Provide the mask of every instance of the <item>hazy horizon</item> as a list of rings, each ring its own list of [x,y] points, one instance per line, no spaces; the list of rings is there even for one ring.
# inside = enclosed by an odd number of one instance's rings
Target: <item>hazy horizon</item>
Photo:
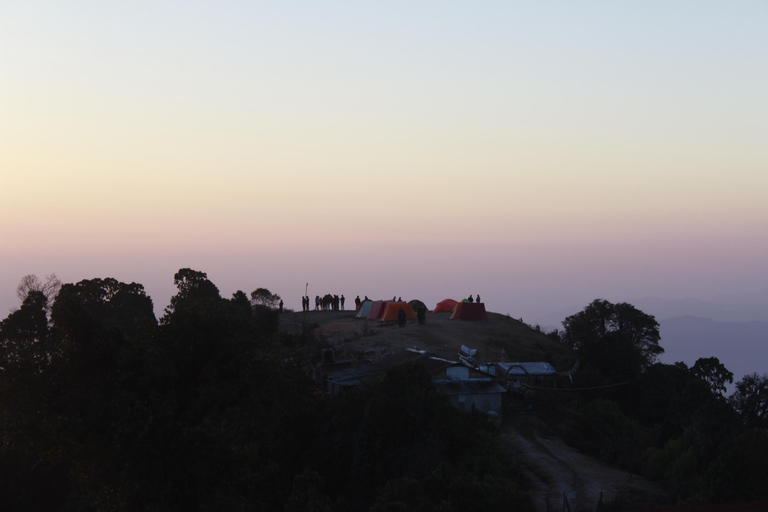
[[[602,298],[616,302],[650,296],[678,299],[756,292],[768,288],[768,150],[768,5],[756,2],[645,2],[641,4],[544,2],[535,4],[436,2],[358,4],[287,2],[276,5],[234,1],[212,4],[159,4],[139,1],[127,5],[23,3],[3,5],[0,25],[0,307],[3,317],[18,304],[14,289],[23,275],[56,273],[64,283],[103,276],[143,284],[160,312],[174,293],[173,274],[185,266],[205,272],[225,296],[263,286],[282,296],[289,308],[298,309],[307,282],[310,294],[343,293],[351,304],[355,296],[419,298],[431,306],[444,298],[480,294],[491,311],[534,320]]]

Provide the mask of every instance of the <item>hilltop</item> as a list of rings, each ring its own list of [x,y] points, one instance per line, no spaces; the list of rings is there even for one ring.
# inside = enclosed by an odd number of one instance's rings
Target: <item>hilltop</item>
[[[576,360],[575,354],[569,349],[543,333],[509,316],[488,312],[490,323],[449,320],[450,313],[427,313],[426,325],[418,325],[415,321],[400,329],[397,325],[382,325],[379,321],[356,319],[354,311],[311,311],[306,313],[298,312],[287,312],[280,317],[281,330],[292,333],[300,332],[303,324],[330,343],[341,353],[384,353],[410,347],[429,351],[439,356],[454,360],[462,344],[478,350],[477,360],[481,362],[503,361],[502,350],[506,353],[506,360],[523,362],[534,361],[547,361],[560,371],[570,369]]]
[[[559,371],[571,369],[577,357],[570,349],[536,329],[506,315],[488,313],[490,323],[449,320],[450,313],[427,314],[427,323],[421,326],[414,322],[402,328],[395,325],[383,325],[378,321],[355,319],[355,311],[310,311],[305,314],[290,312],[282,315],[280,322],[284,332],[300,332],[303,324],[335,347],[339,355],[359,353],[372,357],[411,347],[428,351],[448,359],[456,359],[461,344],[478,349],[477,358],[480,362],[502,361],[502,348],[510,362],[548,361]],[[567,496],[575,510],[594,507],[602,494],[606,503],[645,506],[667,501],[668,497],[659,485],[588,456],[569,446],[559,436],[554,425],[545,426],[546,421],[527,411],[521,414],[512,414],[505,418],[500,434],[506,448],[520,463],[520,468],[528,483],[534,510],[544,512]]]

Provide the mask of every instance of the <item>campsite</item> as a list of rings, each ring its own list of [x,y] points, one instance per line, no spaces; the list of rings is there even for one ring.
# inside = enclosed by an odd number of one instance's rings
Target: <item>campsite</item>
[[[488,313],[490,322],[469,322],[450,319],[451,313],[427,313],[426,324],[420,327],[413,318],[402,330],[394,324],[384,326],[379,319],[356,319],[356,311],[308,311],[305,316],[300,312],[286,313],[280,317],[281,328],[290,333],[299,333],[303,324],[310,325],[317,323],[314,333],[330,344],[339,352],[369,352],[378,353],[393,349],[410,347],[429,351],[439,355],[455,356],[461,346],[469,341],[479,349],[481,356],[489,361],[501,360],[502,350],[506,351],[508,357],[520,360],[550,360],[556,367],[568,369],[576,360],[572,352],[533,328],[513,318],[497,313]]]

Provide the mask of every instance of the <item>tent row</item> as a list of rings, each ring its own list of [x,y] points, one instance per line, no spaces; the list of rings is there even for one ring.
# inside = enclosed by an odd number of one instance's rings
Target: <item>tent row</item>
[[[388,300],[382,301],[363,301],[355,318],[385,321],[396,320],[400,308],[405,310],[407,320],[416,320],[417,316],[414,307],[414,303],[418,303],[416,307],[424,305],[421,301],[400,302]],[[432,313],[451,312],[450,319],[489,322],[484,303],[472,303],[465,301],[459,302],[452,299],[445,299],[437,304]]]
[[[400,310],[403,309],[406,315],[406,320],[410,321],[418,319],[416,313],[411,305],[407,302],[401,302],[387,300],[383,301],[364,301],[361,305],[360,309],[356,315],[356,318],[362,318],[372,320],[378,320],[383,322],[388,321],[396,321]]]

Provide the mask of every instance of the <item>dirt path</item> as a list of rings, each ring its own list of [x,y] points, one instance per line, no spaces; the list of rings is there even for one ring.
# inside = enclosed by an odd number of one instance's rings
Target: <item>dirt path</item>
[[[565,496],[572,512],[583,511],[594,511],[602,493],[604,506],[608,507],[618,503],[629,509],[649,507],[664,500],[665,494],[660,486],[641,477],[606,465],[573,449],[559,439],[545,437],[535,429],[506,424],[501,436],[510,446],[514,455],[518,457],[532,484],[532,498],[538,511],[562,511]]]

